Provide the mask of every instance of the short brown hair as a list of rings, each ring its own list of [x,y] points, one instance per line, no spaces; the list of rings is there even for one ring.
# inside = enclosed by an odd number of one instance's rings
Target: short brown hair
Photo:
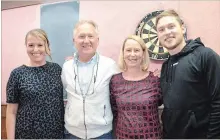
[[[124,40],[123,45],[121,48],[120,52],[119,59],[118,63],[119,67],[122,71],[126,71],[127,69],[127,67],[124,60],[124,50],[125,44],[127,41],[127,40],[131,39],[139,43],[143,51],[144,57],[142,64],[142,69],[143,71],[147,71],[149,66],[150,60],[147,47],[146,46],[144,40],[140,37],[136,35],[131,35],[129,36]]]
[[[180,25],[183,25],[184,23],[179,16],[175,10],[166,10],[164,11],[157,16],[156,19],[155,26],[157,27],[159,20],[164,17],[169,16],[175,17],[177,21],[178,21]]]

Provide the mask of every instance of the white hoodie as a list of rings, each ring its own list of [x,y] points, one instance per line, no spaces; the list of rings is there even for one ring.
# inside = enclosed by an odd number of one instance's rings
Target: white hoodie
[[[80,138],[86,139],[98,137],[112,130],[112,123],[113,117],[111,109],[109,94],[109,83],[112,76],[118,72],[117,66],[115,62],[111,59],[104,56],[99,55],[99,59],[98,70],[97,76],[94,89],[94,94],[85,97],[85,100],[83,100],[83,95],[75,93],[75,82],[74,80],[75,76],[74,69],[75,65],[74,60],[70,60],[65,62],[63,66],[62,75],[62,81],[65,89],[67,93],[67,103],[65,111],[65,127],[71,134]]]

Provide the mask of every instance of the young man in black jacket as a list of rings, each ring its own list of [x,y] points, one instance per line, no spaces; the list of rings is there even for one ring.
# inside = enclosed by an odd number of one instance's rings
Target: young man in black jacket
[[[203,139],[210,138],[220,138],[220,57],[211,48],[206,48],[199,38],[192,40],[185,41],[184,34],[186,31],[182,21],[176,12],[172,10],[167,10],[156,17],[156,27],[160,44],[168,50],[170,54],[169,59],[162,64],[161,77],[161,86],[163,95],[164,109],[162,116],[163,127],[164,131],[164,138],[199,138]]]

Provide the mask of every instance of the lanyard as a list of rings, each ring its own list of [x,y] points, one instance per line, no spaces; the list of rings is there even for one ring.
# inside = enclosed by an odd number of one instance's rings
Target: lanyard
[[[77,91],[76,87],[77,83],[78,83],[82,97],[85,98],[88,94],[90,88],[93,82],[93,88],[92,88],[93,90],[91,94],[90,95],[94,94],[95,90],[95,85],[98,71],[99,61],[99,56],[97,53],[97,60],[95,64],[92,69],[92,74],[91,79],[90,79],[88,88],[85,94],[83,94],[83,91],[79,81],[79,76],[80,78],[79,72],[79,68],[77,60],[75,66],[73,63],[74,71],[75,77],[74,75],[75,93],[78,94],[79,94]]]

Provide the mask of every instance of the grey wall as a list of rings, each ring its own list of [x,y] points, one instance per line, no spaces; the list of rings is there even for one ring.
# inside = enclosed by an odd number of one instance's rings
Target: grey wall
[[[71,1],[73,2],[66,2],[50,4],[46,5],[42,5],[41,8],[40,27],[45,30],[48,35],[48,36],[50,43],[51,54],[52,58],[52,62],[56,62],[57,63],[62,67],[63,64],[67,56],[71,56],[75,51],[75,49],[73,45],[72,38],[73,28],[76,23],[79,19],[79,2],[75,1]]]

